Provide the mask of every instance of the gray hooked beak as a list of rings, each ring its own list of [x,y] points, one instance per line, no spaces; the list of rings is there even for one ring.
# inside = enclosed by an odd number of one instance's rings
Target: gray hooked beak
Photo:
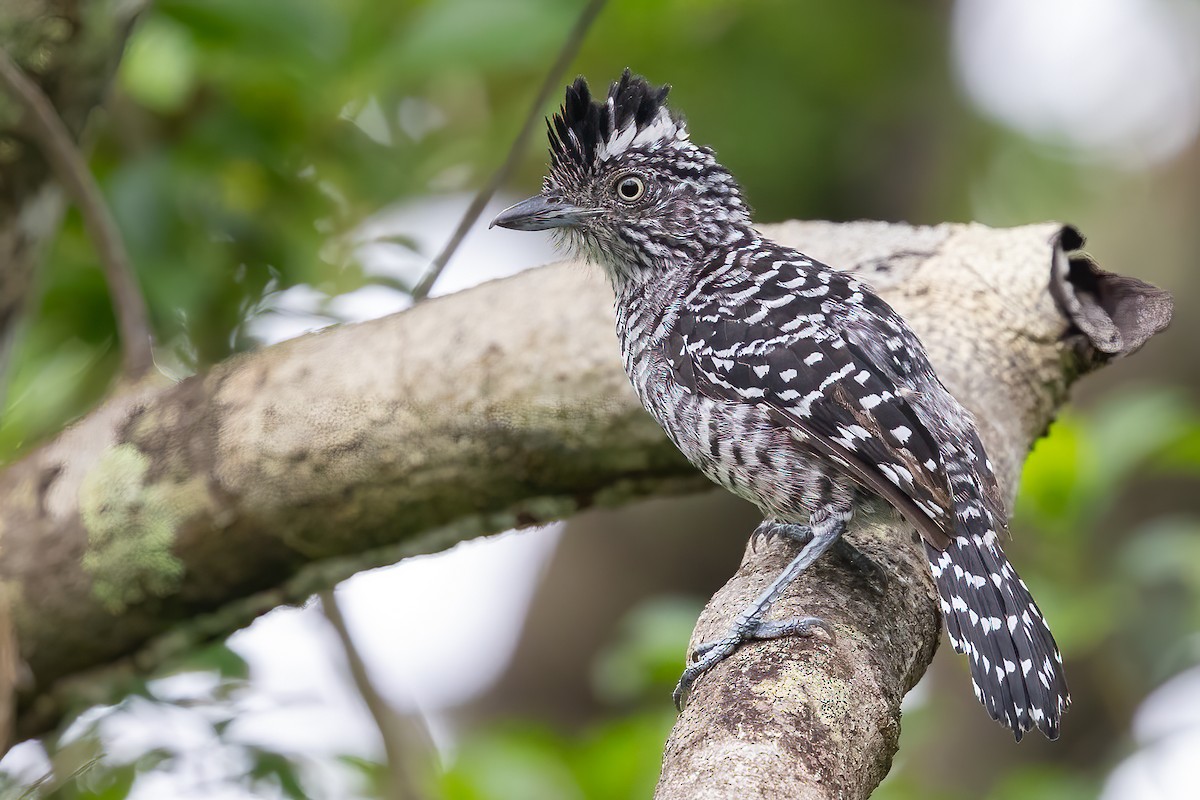
[[[580,208],[571,204],[546,198],[542,195],[536,195],[511,206],[503,211],[492,220],[488,228],[498,226],[515,230],[534,231],[577,225],[584,218],[595,215],[596,211]]]

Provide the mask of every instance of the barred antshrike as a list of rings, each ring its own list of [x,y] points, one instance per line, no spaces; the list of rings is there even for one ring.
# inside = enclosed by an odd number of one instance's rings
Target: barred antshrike
[[[862,281],[762,237],[754,228],[739,186],[708,149],[691,143],[684,121],[664,107],[669,87],[655,88],[626,71],[603,101],[592,101],[585,79],[576,79],[549,125],[552,162],[541,193],[502,212],[492,224],[520,230],[550,229],[604,268],[615,290],[618,333],[626,370],[641,401],[687,458],[712,480],[756,504],[766,517],[755,534],[800,542],[801,551],[767,590],[740,615],[726,637],[698,648],[675,690],[678,704],[698,677],[748,639],[807,633],[826,624],[812,617],[780,622],[763,619],[769,606],[798,574],[840,540],[857,504],[878,495],[900,511],[922,537],[951,642],[957,652],[968,654],[975,692],[992,717],[1011,728],[1017,738],[1034,726],[1053,740],[1069,698],[1059,653],[1041,612],[999,547],[1007,520],[999,488],[970,414],[944,389],[910,327]]]

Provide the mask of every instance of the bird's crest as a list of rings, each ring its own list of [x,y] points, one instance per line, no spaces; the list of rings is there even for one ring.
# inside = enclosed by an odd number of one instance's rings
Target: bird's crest
[[[671,86],[653,87],[646,80],[626,69],[619,81],[611,84],[606,102],[593,101],[587,81],[581,76],[567,87],[563,107],[548,121],[553,167],[570,166],[583,170],[587,170],[634,147],[650,145],[655,142],[685,142],[688,138],[685,122],[671,114],[664,102]]]

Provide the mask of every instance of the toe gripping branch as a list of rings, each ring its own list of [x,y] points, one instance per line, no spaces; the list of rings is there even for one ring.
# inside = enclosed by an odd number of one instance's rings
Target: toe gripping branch
[[[752,536],[752,548],[777,536],[801,543],[802,549],[764,591],[738,615],[724,637],[699,645],[692,654],[692,660],[681,676],[673,694],[676,707],[682,710],[692,686],[698,678],[727,657],[746,641],[813,634],[819,628],[832,638],[835,634],[830,624],[817,617],[802,617],[789,620],[764,620],[771,604],[781,596],[795,579],[819,557],[836,544],[840,555],[851,564],[872,574],[882,574],[881,568],[840,536],[845,531],[845,519],[839,514],[815,515],[810,526],[765,521],[757,527]]]

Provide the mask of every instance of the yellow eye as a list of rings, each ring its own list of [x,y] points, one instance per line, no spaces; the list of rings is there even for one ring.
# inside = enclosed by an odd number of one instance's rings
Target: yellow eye
[[[628,203],[636,202],[644,196],[646,189],[644,181],[639,177],[635,175],[629,174],[618,179],[615,185],[616,196],[622,201]]]

